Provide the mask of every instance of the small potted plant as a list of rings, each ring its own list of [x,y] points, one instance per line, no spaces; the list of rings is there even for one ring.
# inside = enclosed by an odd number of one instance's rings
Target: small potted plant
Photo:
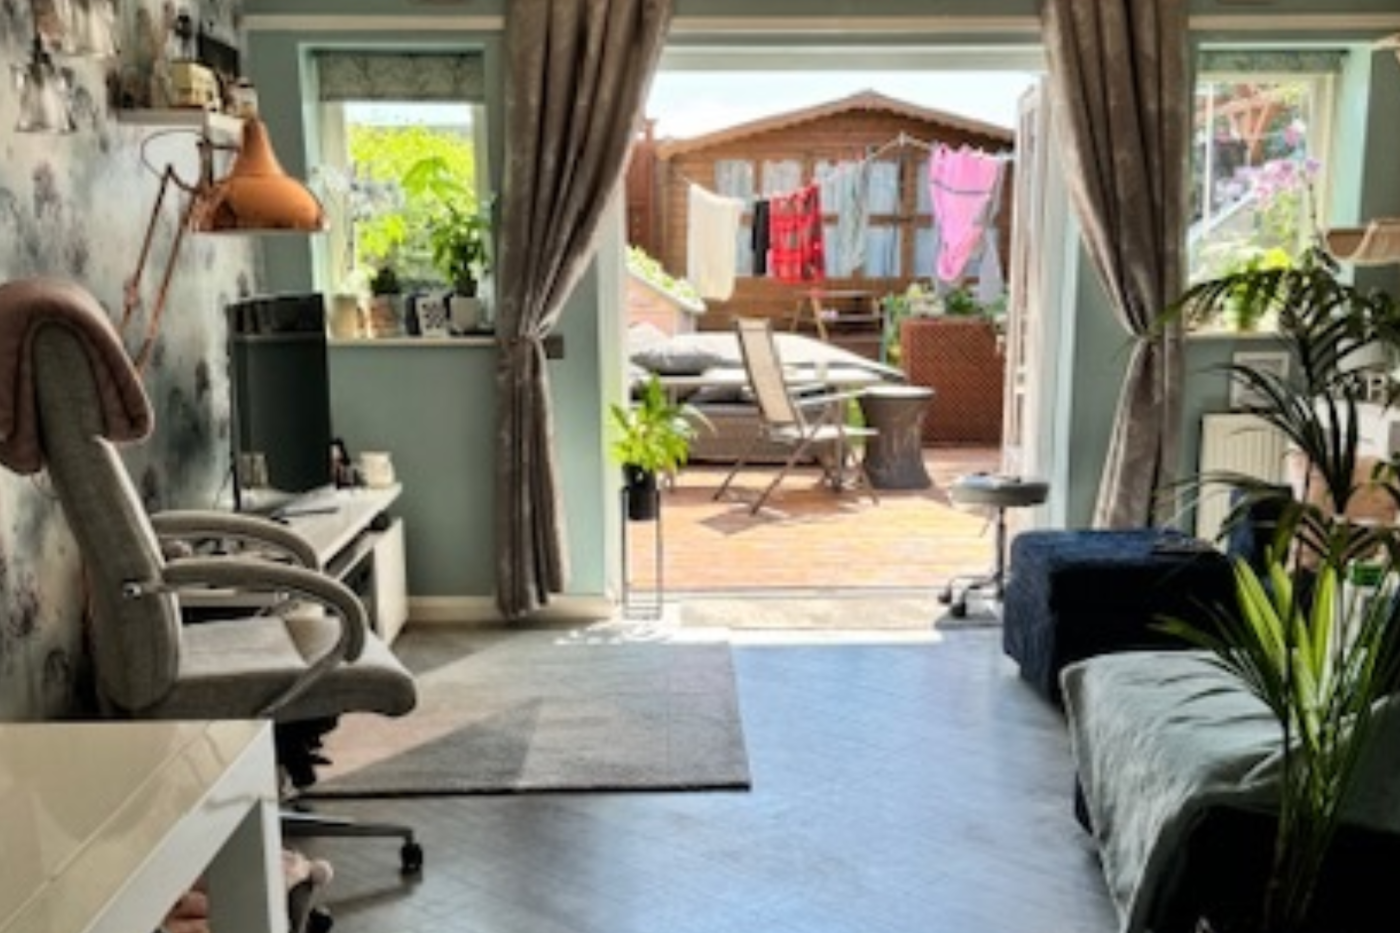
[[[370,295],[367,335],[373,337],[384,337],[397,336],[402,332],[403,312],[403,299],[401,283],[393,265],[385,263],[371,275],[368,284]]]
[[[482,202],[451,169],[443,158],[434,155],[416,162],[405,175],[403,185],[408,192],[429,196],[438,203],[429,231],[432,263],[452,288],[453,293],[449,300],[449,316],[455,331],[466,332],[479,329],[484,321],[481,283],[490,270],[491,205],[489,201]]]
[[[709,425],[703,415],[692,406],[672,400],[654,373],[645,385],[639,397],[630,405],[612,404],[610,410],[615,436],[610,449],[613,457],[622,466],[627,494],[627,517],[637,522],[656,519],[659,506],[657,477],[661,474],[673,472],[687,461],[691,442],[696,435],[699,425]]]

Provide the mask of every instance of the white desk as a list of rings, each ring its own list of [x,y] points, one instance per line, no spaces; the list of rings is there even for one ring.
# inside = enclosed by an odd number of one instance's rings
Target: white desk
[[[345,582],[363,598],[375,633],[391,644],[408,619],[408,605],[403,522],[398,518],[391,519],[382,529],[372,523],[396,501],[403,490],[399,483],[384,487],[325,488],[292,499],[272,513],[309,542],[326,572]],[[245,492],[245,500],[257,503],[258,489]]]
[[[314,547],[323,565],[329,567],[361,536],[375,518],[391,506],[401,496],[402,486],[396,484],[382,488],[357,487],[340,489],[329,488],[308,493],[295,499],[277,512],[278,516]]]
[[[285,933],[288,926],[278,816],[277,782],[271,724],[259,721],[0,724],[0,933],[145,933],[156,930],[173,904],[202,874],[208,878],[212,929],[242,933]]]

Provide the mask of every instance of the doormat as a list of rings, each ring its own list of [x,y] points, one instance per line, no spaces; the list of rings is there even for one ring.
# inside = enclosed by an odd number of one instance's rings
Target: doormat
[[[557,791],[655,791],[749,789],[750,779],[730,646],[723,638],[635,641],[560,630],[506,631],[427,626],[404,631],[394,650],[417,675],[418,707],[402,718],[348,713],[327,737],[323,754],[333,762],[301,796],[311,798],[479,794]]]
[[[933,591],[917,595],[870,595],[867,590],[854,594],[805,594],[798,596],[773,595],[770,590],[760,594],[728,595],[720,597],[687,596],[680,600],[680,623],[687,628],[711,628],[736,630],[885,631],[923,631],[1000,626],[999,607],[979,599],[969,599],[965,617],[954,617]]]

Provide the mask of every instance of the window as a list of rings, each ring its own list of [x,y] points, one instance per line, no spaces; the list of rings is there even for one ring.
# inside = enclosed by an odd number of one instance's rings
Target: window
[[[335,51],[317,55],[320,90],[320,163],[313,174],[333,225],[321,259],[322,273],[330,291],[361,293],[382,270],[391,269],[403,290],[448,287],[447,274],[434,261],[432,233],[449,208],[468,215],[484,214],[490,206],[479,57],[456,54],[408,54]]]
[[[1268,53],[1208,53],[1203,60],[1195,94],[1190,222],[1187,241],[1189,280],[1195,282],[1243,270],[1287,265],[1309,247],[1331,185],[1326,158],[1331,128],[1332,75],[1340,68],[1340,54],[1272,52]]]

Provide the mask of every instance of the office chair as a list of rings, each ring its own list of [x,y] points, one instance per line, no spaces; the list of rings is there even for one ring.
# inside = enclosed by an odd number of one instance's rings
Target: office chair
[[[879,499],[861,461],[853,455],[852,444],[876,435],[875,429],[846,425],[847,401],[859,397],[860,392],[830,392],[825,385],[811,386],[812,392],[800,394],[787,384],[769,319],[737,319],[735,330],[747,376],[748,388],[759,411],[762,426],[712,497],[718,501],[764,440],[788,447],[788,456],[775,475],[750,506],[751,515],[757,512],[797,462],[810,452],[818,453],[825,482],[837,491],[853,486],[863,487],[876,503]]]
[[[140,441],[152,426],[149,400],[105,312],[85,290],[69,282],[33,279],[0,284],[0,369],[10,380],[0,382],[0,463],[22,475],[45,469],[83,558],[90,617],[89,647],[99,713],[108,718],[155,719],[269,718],[279,727],[332,722],[343,712],[360,711],[398,716],[414,708],[417,692],[412,676],[368,627],[363,603],[348,587],[319,571],[311,545],[271,520],[229,513],[179,512],[153,518],[147,514],[118,453],[117,443]],[[363,824],[302,812],[284,814],[284,836],[386,836],[401,839],[401,867],[406,874],[421,870],[422,852],[411,828],[388,824]],[[262,609],[247,609],[236,617],[185,625],[180,595],[210,589],[261,600]],[[212,554],[183,542],[206,536],[252,543],[261,556]]]

